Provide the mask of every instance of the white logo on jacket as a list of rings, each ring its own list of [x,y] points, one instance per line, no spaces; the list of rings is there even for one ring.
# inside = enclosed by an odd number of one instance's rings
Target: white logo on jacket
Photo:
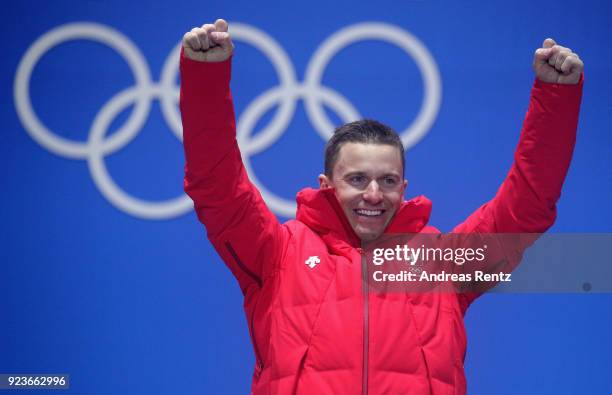
[[[318,256],[310,256],[305,262],[305,264],[309,266],[311,269],[313,268],[320,263],[320,260]]]

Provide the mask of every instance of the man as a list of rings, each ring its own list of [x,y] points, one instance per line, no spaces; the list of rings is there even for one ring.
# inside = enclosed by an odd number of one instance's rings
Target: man
[[[245,298],[244,305],[256,359],[251,391],[255,394],[463,394],[467,391],[463,365],[466,348],[463,316],[477,293],[373,293],[364,279],[360,243],[379,240],[383,234],[439,232],[427,224],[432,202],[422,196],[404,202],[404,151],[396,133],[376,121],[360,121],[340,126],[326,146],[325,173],[319,176],[320,189],[303,189],[297,196],[298,207],[296,219],[281,225],[267,207],[255,187],[249,182],[235,138],[235,119],[229,86],[233,48],[226,21],[218,20],[185,33],[181,58],[181,104],[186,158],[185,189],[194,202],[199,219],[205,225],[211,242],[237,279]],[[530,104],[511,171],[495,196],[453,230],[457,233],[542,233],[552,225],[556,216],[555,206],[573,152],[582,88],[582,62],[575,53],[547,38],[535,53],[533,67],[536,75]]]

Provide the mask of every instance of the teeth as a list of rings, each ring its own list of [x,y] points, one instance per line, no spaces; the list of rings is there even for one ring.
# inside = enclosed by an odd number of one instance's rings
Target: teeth
[[[356,210],[357,214],[367,216],[378,216],[382,214],[382,210],[373,210],[360,209]]]

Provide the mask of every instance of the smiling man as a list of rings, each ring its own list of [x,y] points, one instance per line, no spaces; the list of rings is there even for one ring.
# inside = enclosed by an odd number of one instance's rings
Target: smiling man
[[[409,233],[439,233],[428,224],[432,203],[422,195],[405,202],[404,149],[395,131],[377,121],[365,120],[338,126],[325,149],[325,172],[319,176],[320,189],[306,188],[298,193],[296,218],[281,225],[248,178],[236,140],[235,119],[229,86],[233,46],[226,21],[220,20],[185,33],[181,58],[181,106],[186,160],[185,189],[194,202],[198,218],[205,225],[209,239],[236,278],[245,297],[244,306],[256,360],[252,383],[252,394],[465,394],[467,388],[463,366],[467,340],[462,318],[477,293],[379,293],[370,288],[360,244],[375,242],[384,234]],[[542,233],[556,220],[556,205],[573,152],[582,90],[582,61],[570,50],[547,38],[534,55],[533,67],[536,77],[532,90],[531,99],[512,166],[498,193],[454,229],[454,233]]]
[[[407,182],[404,178],[404,148],[398,135],[390,128],[376,121],[364,120],[346,124],[336,129],[325,150],[325,174],[318,176],[321,189],[334,188],[336,196],[352,228],[362,242],[374,241],[381,236],[403,201],[404,192]]]

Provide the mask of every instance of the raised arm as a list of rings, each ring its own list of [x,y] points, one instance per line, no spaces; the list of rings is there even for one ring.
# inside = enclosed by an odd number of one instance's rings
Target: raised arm
[[[536,78],[532,88],[529,105],[512,165],[508,174],[493,199],[483,205],[454,229],[452,233],[474,233],[487,234],[496,233],[515,234],[511,236],[499,237],[499,242],[495,248],[489,250],[495,258],[488,262],[490,271],[502,270],[511,271],[519,262],[525,249],[537,239],[537,235],[542,233],[552,226],[556,218],[556,207],[574,150],[583,83],[583,62],[570,49],[558,45],[551,39],[546,39],[542,47],[535,51],[533,65]],[[464,310],[479,293],[461,294],[460,300]]]
[[[225,20],[218,20],[213,24],[206,24],[185,34],[180,62],[181,82],[180,106],[183,126],[183,140],[186,160],[184,184],[185,192],[192,198],[199,220],[205,225],[209,239],[237,279],[243,292],[247,293],[251,286],[261,287],[266,278],[274,272],[288,240],[287,230],[267,207],[260,194],[249,180],[242,162],[236,138],[234,109],[229,85],[231,74],[231,59],[234,47]]]
[[[575,143],[579,111],[582,93],[582,78],[583,62],[569,49],[558,45],[551,39],[545,39],[543,46],[535,51],[533,66],[536,78],[532,88],[530,102],[510,171],[493,199],[481,207],[452,231],[459,233],[476,232],[487,233],[543,233],[553,224],[556,217],[556,203],[560,196],[562,187],[571,159]]]

